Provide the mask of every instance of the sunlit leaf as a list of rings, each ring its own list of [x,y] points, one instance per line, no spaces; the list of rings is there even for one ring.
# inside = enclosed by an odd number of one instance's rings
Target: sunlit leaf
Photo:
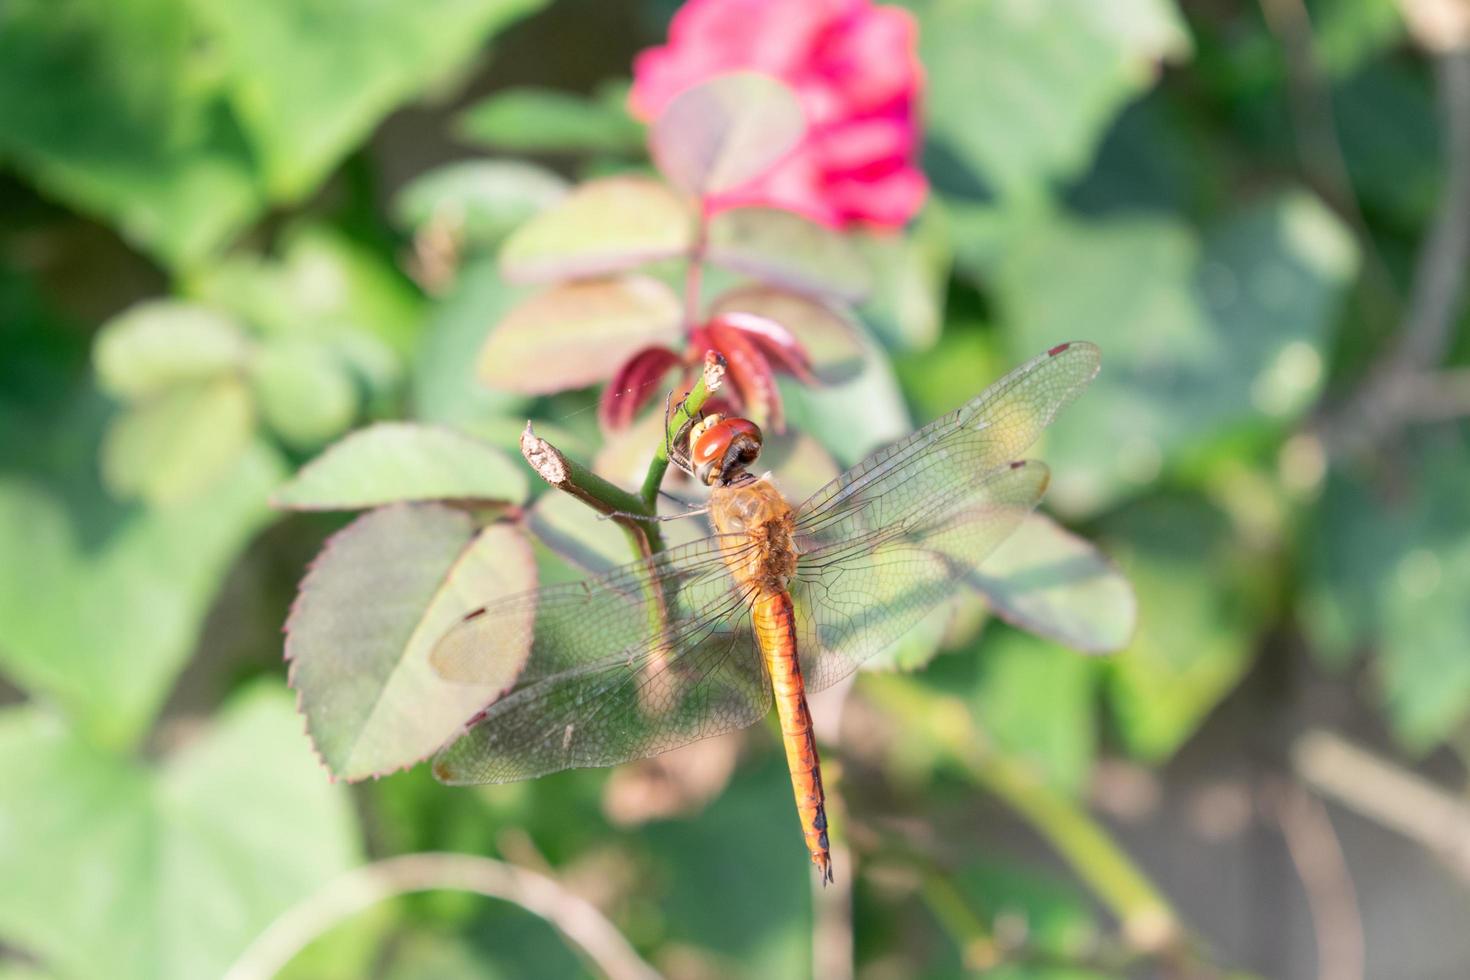
[[[501,451],[451,429],[408,423],[379,423],[348,435],[307,465],[272,497],[274,505],[299,510],[345,510],[365,508],[400,501],[449,500],[523,502],[528,490],[524,467]]]
[[[977,722],[999,749],[1026,762],[1050,784],[1074,795],[1084,790],[1096,749],[1095,712],[1096,671],[1093,664],[1081,655],[1011,630],[987,630],[978,654],[980,675],[973,694]]]
[[[410,766],[435,751],[475,713],[512,683],[529,651],[506,651],[500,675],[481,675],[482,684],[444,681],[427,661],[434,644],[464,613],[498,596],[524,591],[535,586],[535,564],[521,530],[509,524],[493,524],[478,533],[470,515],[447,507],[429,504],[392,506],[368,512],[329,541],[304,580],[286,627],[286,655],[314,745],[334,775],[354,781]]]
[[[676,193],[654,179],[637,176],[620,176],[591,181],[578,187],[557,204],[534,217],[505,240],[500,254],[502,271],[508,281],[526,283],[598,275],[634,268],[652,261],[684,255],[693,247],[694,218],[687,204]]]
[[[560,201],[567,192],[567,183],[555,173],[530,163],[508,160],[471,160],[446,165],[421,174],[400,191],[394,202],[394,214],[399,223],[418,233],[436,225],[444,227],[466,247],[489,246],[499,243],[510,232],[541,211]]]
[[[94,368],[100,387],[119,398],[138,399],[183,383],[200,381],[243,368],[250,354],[250,342],[239,325],[223,314],[200,306],[172,301],[153,301],[137,305],[107,323],[97,335],[93,353]]]
[[[642,150],[643,128],[617,105],[552,89],[520,87],[498,92],[466,109],[458,119],[457,128],[466,139],[501,150],[525,153],[625,153]]]
[[[926,69],[927,120],[933,138],[968,163],[990,187],[1009,193],[1033,188],[1050,178],[1074,176],[1086,167],[1109,123],[1126,102],[1155,83],[1161,60],[1182,60],[1190,53],[1191,41],[1176,7],[1166,0],[1130,0],[1100,5],[1088,0],[1042,0],[1032,3],[959,3],[927,0],[915,4],[919,19],[920,53]]]
[[[865,358],[861,371],[849,381],[815,388],[796,384],[783,384],[783,395],[791,428],[811,434],[844,466],[850,466],[874,449],[909,433],[912,428],[906,403],[888,360],[879,353],[871,340],[864,338]]]
[[[1106,652],[1124,648],[1131,638],[1136,624],[1136,599],[1127,578],[1089,541],[1068,532],[1043,514],[1034,512],[983,564],[971,583],[984,593],[995,613],[1015,626],[1083,652]]]
[[[489,388],[479,380],[476,367],[477,355],[485,342],[488,324],[494,324],[529,295],[527,288],[508,285],[500,276],[497,261],[488,255],[470,259],[455,278],[453,287],[434,304],[418,354],[412,365],[412,412],[421,421],[467,426],[508,412],[518,416],[516,434],[525,421],[526,396]]]
[[[172,267],[190,266],[217,250],[257,214],[264,203],[250,154],[216,90],[197,83],[198,53],[193,22],[176,3],[152,1],[127,4],[75,4],[62,9],[51,3],[7,3],[0,7],[0,155],[48,196],[110,223],[124,239]]]
[[[744,312],[767,318],[786,328],[803,347],[818,378],[828,384],[851,380],[862,367],[864,347],[849,313],[830,303],[788,290],[770,286],[752,285],[737,288],[724,293],[711,304],[710,313],[714,315],[731,312]]]
[[[1470,585],[1470,511],[1464,490],[1470,462],[1461,448],[1414,446],[1415,465],[1397,468],[1378,486],[1363,473],[1335,472],[1328,482],[1311,534],[1303,619],[1315,653],[1326,663],[1341,667],[1357,652],[1371,649],[1387,717],[1397,737],[1411,751],[1423,751],[1458,732],[1470,710],[1470,665],[1463,654],[1470,642],[1470,611],[1463,600]]]
[[[252,363],[250,380],[263,420],[286,444],[298,449],[314,449],[346,430],[351,424],[360,406],[357,387],[345,364],[325,345],[307,340],[283,338],[265,344]]]
[[[585,386],[610,376],[621,362],[638,350],[651,345],[674,345],[678,340],[681,309],[678,298],[666,284],[643,276],[573,282],[553,287],[516,305],[492,330],[478,358],[479,378],[494,388],[525,394],[538,394]]]
[[[682,91],[665,108],[650,130],[649,143],[657,165],[672,181],[693,195],[714,195],[737,187],[760,175],[795,148],[807,131],[803,108],[789,88],[774,78],[749,71],[722,75]]]
[[[721,211],[710,220],[708,251],[710,262],[764,281],[806,293],[854,301],[867,294],[870,282],[869,270],[861,252],[841,234],[792,213],[771,208],[749,207]]]
[[[256,687],[233,699],[200,738],[152,767],[89,745],[39,708],[23,707],[0,712],[0,821],[0,868],[9,887],[0,891],[0,938],[41,958],[59,976],[176,980],[218,976],[274,918],[359,860],[358,835],[347,793],[330,785],[315,761],[285,692],[273,687]]]
[[[488,34],[540,5],[537,0],[428,0],[408,6],[375,4],[364,7],[353,0],[321,0],[308,6],[285,0],[239,4],[226,0],[205,0],[194,5],[217,51],[232,104],[262,166],[272,198],[300,199],[394,107],[445,79],[476,55]]]
[[[104,744],[128,744],[142,734],[196,641],[200,624],[225,572],[247,540],[269,515],[266,494],[280,476],[279,459],[259,445],[252,447],[205,493],[166,508],[119,510],[90,479],[59,487],[10,476],[0,482],[0,664],[12,682],[63,707],[89,738]]]
[[[1045,449],[1056,478],[1047,499],[1064,512],[1093,512],[1151,482],[1167,465],[1197,454],[1214,441],[1236,432],[1279,432],[1304,413],[1323,386],[1330,326],[1356,269],[1357,250],[1347,229],[1314,198],[1290,193],[1240,212],[1201,240],[1186,226],[1171,219],[1131,217],[1085,222],[1044,223],[1013,240],[997,277],[998,295],[1010,325],[1014,352],[1033,351],[1079,335],[1098,343],[1104,355],[1101,373],[1087,395],[1087,411],[1065,413],[1049,430]]]
[[[871,273],[872,288],[860,310],[864,322],[872,327],[887,347],[898,351],[927,349],[938,339],[943,322],[946,292],[953,260],[949,221],[941,208],[931,203],[921,214],[919,220],[907,234],[871,234],[858,236],[855,240]]]
[[[136,497],[160,505],[185,500],[212,486],[245,453],[252,436],[254,420],[249,391],[239,379],[227,376],[206,383],[185,385],[164,392],[125,410],[114,420],[103,443],[101,464],[104,480],[112,492],[123,499]]]
[[[1266,609],[1264,597],[1271,584],[1268,567],[1241,544],[1238,533],[1218,510],[1195,498],[1153,497],[1131,505],[1105,522],[1102,537],[1138,595],[1138,629],[1127,649],[1098,663],[1105,676],[1108,701],[1122,742],[1132,753],[1149,761],[1168,758],[1194,731],[1206,714],[1230,691],[1249,667]]]

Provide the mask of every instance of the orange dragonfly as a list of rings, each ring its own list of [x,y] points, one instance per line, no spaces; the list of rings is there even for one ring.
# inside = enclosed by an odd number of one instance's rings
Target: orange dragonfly
[[[823,882],[832,880],[820,764],[805,696],[840,681],[963,588],[981,563],[1037,505],[1050,479],[1045,464],[1017,458],[1097,374],[1100,355],[1094,344],[1075,342],[1054,347],[1012,372],[961,408],[865,459],[793,509],[768,477],[749,472],[761,448],[760,432],[749,420],[711,417],[692,426],[672,461],[711,488],[707,510],[716,534],[584,580],[500,599],[469,612],[437,642],[429,659],[441,676],[462,681],[495,674],[495,662],[530,652],[512,686],[469,721],[463,734],[439,752],[432,766],[437,779],[450,784],[503,783],[571,768],[607,766],[641,758],[754,724],[776,707],[806,846]]]

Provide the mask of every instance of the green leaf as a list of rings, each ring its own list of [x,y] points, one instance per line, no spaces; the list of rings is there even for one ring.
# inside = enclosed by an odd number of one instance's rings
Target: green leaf
[[[842,466],[851,466],[870,452],[909,433],[912,428],[907,406],[888,360],[867,337],[862,339],[866,349],[862,370],[849,381],[817,388],[783,383],[782,393],[790,428],[814,435]]]
[[[945,301],[953,259],[948,218],[938,206],[932,203],[920,215],[918,222],[907,234],[870,234],[858,236],[855,240],[872,275],[872,289],[861,309],[862,316],[888,348],[900,351],[929,349],[938,339],[943,325]]]
[[[193,298],[237,316],[263,335],[316,339],[330,344],[374,394],[394,387],[400,368],[398,360],[412,354],[423,323],[423,300],[417,289],[393,266],[385,255],[329,227],[309,224],[293,226],[286,235],[279,260],[239,254],[214,264],[186,284]]]
[[[195,5],[217,49],[232,105],[261,163],[272,199],[300,200],[394,107],[450,78],[475,56],[487,37],[511,21],[540,6],[539,0],[426,0],[413,4],[362,4],[354,0],[318,0],[310,4],[279,0],[242,4],[226,0],[203,0]]]
[[[1050,179],[1072,177],[1084,172],[1112,119],[1126,103],[1155,83],[1159,62],[1185,59],[1192,45],[1176,7],[1167,0],[1128,0],[1102,5],[1089,0],[1043,0],[1027,4],[956,0],[917,0],[913,4],[919,16],[920,55],[926,69],[926,117],[932,138],[965,161],[992,187],[1006,195],[1029,191]]]
[[[485,419],[515,413],[524,422],[526,397],[488,388],[477,377],[476,358],[486,339],[488,324],[495,324],[528,296],[527,289],[506,284],[499,274],[497,261],[487,255],[472,258],[458,273],[452,287],[432,308],[411,376],[413,413],[419,420],[467,427]]]
[[[154,767],[109,754],[86,743],[39,709],[28,707],[0,711],[0,781],[7,789],[0,802],[0,872],[9,886],[0,893],[0,939],[35,953],[60,975],[172,980],[222,975],[233,960],[276,916],[358,861],[357,835],[349,798],[314,763],[287,696],[275,688],[257,687],[236,698],[199,739]]]
[[[1138,631],[1127,649],[1103,661],[1108,699],[1122,742],[1130,752],[1151,762],[1167,759],[1195,730],[1208,712],[1231,690],[1249,667],[1266,608],[1264,597],[1272,586],[1270,569],[1241,545],[1239,534],[1220,513],[1197,498],[1153,497],[1132,505],[1105,522],[1102,536],[1139,595]]]
[[[615,103],[586,98],[558,90],[522,87],[500,91],[465,110],[457,121],[458,131],[465,139],[504,151],[524,153],[601,153],[624,154],[642,150],[643,128]]]
[[[1377,488],[1362,475],[1335,471],[1327,484],[1311,534],[1303,617],[1315,653],[1330,664],[1341,666],[1350,655],[1366,647],[1376,650],[1375,664],[1389,721],[1400,742],[1411,751],[1423,752],[1457,732],[1470,712],[1470,668],[1463,654],[1470,639],[1470,611],[1463,600],[1470,586],[1470,510],[1464,492],[1470,461],[1463,449],[1414,447],[1415,465],[1399,468]]]
[[[721,211],[710,220],[707,256],[712,263],[775,285],[807,293],[854,302],[868,294],[870,283],[869,270],[861,252],[842,235],[790,212],[771,208],[747,207]]]
[[[980,674],[973,696],[976,716],[983,728],[1001,750],[1024,761],[1051,785],[1075,796],[1084,791],[1096,749],[1095,708],[1096,669],[1093,662],[1075,653],[1011,630],[987,630],[981,647]]]
[[[553,287],[516,305],[493,329],[479,355],[478,372],[482,381],[498,389],[523,394],[540,394],[585,386],[609,377],[622,361],[642,348],[653,345],[675,346],[679,341],[681,309],[678,298],[667,285],[650,277],[630,276],[611,279],[582,280]]]
[[[986,597],[995,614],[1013,625],[1082,652],[1103,653],[1124,648],[1133,635],[1137,620],[1136,598],[1126,578],[1093,544],[1063,529],[1043,513],[1033,513],[984,563],[973,583]]]
[[[286,444],[296,449],[314,449],[348,429],[360,407],[357,386],[347,367],[328,346],[316,341],[283,337],[266,342],[253,361],[250,380],[263,420]]]
[[[44,0],[19,0],[0,7],[0,157],[19,169],[47,194],[112,223],[124,238],[172,266],[190,265],[217,249],[253,218],[263,204],[248,152],[225,108],[208,86],[199,84],[192,20],[175,0],[141,0],[123,5],[97,0],[73,0],[62,7]]]
[[[1093,512],[1151,482],[1164,466],[1200,454],[1218,440],[1241,431],[1268,434],[1283,431],[1311,405],[1322,386],[1331,325],[1355,273],[1357,254],[1348,230],[1313,198],[1293,193],[1244,210],[1201,240],[1179,222],[1158,217],[1045,222],[1017,238],[997,273],[998,296],[1011,328],[1013,353],[1033,352],[1079,336],[1096,342],[1103,351],[1103,370],[1086,397],[1086,410],[1066,413],[1049,429],[1045,453],[1056,474],[1049,500],[1068,513]]]
[[[243,455],[209,493],[166,508],[116,510],[93,482],[60,487],[13,476],[0,477],[0,663],[11,680],[38,696],[54,700],[72,716],[79,730],[104,745],[130,744],[141,736],[195,643],[200,624],[227,568],[257,528],[269,517],[265,496],[281,475],[278,459],[257,445]]]
[[[825,383],[839,383],[852,379],[862,368],[865,348],[850,311],[837,305],[780,288],[758,285],[748,285],[727,291],[714,300],[710,307],[710,316],[731,312],[744,312],[767,318],[786,328],[797,339],[808,355],[814,374]]]
[[[110,491],[121,498],[139,498],[158,506],[188,500],[217,484],[248,449],[253,433],[253,412],[249,393],[241,380],[226,376],[210,382],[173,388],[123,412],[111,423],[102,447],[102,474]]]
[[[529,492],[523,466],[497,449],[450,429],[409,423],[379,423],[352,433],[326,450],[272,496],[274,505],[297,510],[352,510],[396,502],[438,500],[523,502]]]
[[[649,145],[659,169],[674,183],[696,197],[714,195],[736,188],[767,171],[795,148],[806,134],[806,119],[796,95],[778,79],[752,72],[738,72],[719,76],[685,90],[671,100],[650,128]]]
[[[207,380],[221,374],[243,370],[250,353],[250,342],[238,324],[217,311],[187,303],[163,300],[141,303],[105,324],[95,339],[93,355],[94,367],[101,388],[122,399],[135,399],[157,394],[181,383]]]
[[[532,217],[563,199],[567,191],[567,183],[553,172],[526,162],[503,160],[472,160],[441,166],[418,176],[401,190],[394,201],[395,221],[419,234],[436,225],[446,227],[464,247],[491,247]]]
[[[669,188],[654,179],[636,176],[619,176],[600,179],[581,185],[558,204],[532,218],[505,241],[501,251],[501,270],[507,280],[520,283],[547,282],[573,277],[594,276],[631,269],[653,261],[687,254],[693,246],[694,216],[685,202]]]
[[[303,581],[287,627],[286,654],[311,737],[322,758],[336,776],[352,780],[381,775],[419,762],[460,731],[464,722],[511,685],[530,651],[505,651],[501,675],[478,674],[476,684],[444,681],[427,660],[436,641],[467,612],[493,598],[528,590],[535,585],[535,563],[521,530],[508,524],[494,524],[478,532],[469,514],[437,505],[400,505],[367,512],[329,541]]]

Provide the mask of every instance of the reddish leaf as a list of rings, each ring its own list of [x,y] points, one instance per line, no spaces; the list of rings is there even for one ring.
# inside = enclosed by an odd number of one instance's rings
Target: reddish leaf
[[[778,323],[790,333],[803,350],[812,372],[821,383],[839,384],[852,379],[860,372],[865,357],[862,339],[850,313],[828,302],[777,287],[761,285],[746,285],[726,292],[714,301],[710,312],[716,316],[733,312],[753,314]]]
[[[436,504],[398,504],[366,513],[329,540],[304,580],[286,626],[286,657],[291,663],[290,677],[316,749],[335,777],[356,780],[413,765],[459,731],[465,721],[512,683],[530,650],[504,650],[500,676],[477,685],[444,682],[429,665],[428,655],[438,637],[469,610],[491,598],[532,588],[536,582],[536,564],[520,527],[497,523],[478,531],[468,513]]]
[[[684,255],[692,246],[694,222],[687,203],[672,190],[654,179],[634,176],[618,176],[587,182],[553,207],[537,215],[508,238],[500,252],[501,271],[508,282],[544,282],[624,271],[656,260]]]
[[[515,306],[492,331],[481,352],[478,365],[480,378],[494,388],[526,394],[542,394],[585,386],[606,378],[634,352],[650,345],[673,343],[679,338],[680,303],[670,288],[660,281],[639,275],[616,278],[579,281],[553,287]]]
[[[759,424],[768,425],[776,432],[784,432],[784,420],[780,395],[771,365],[759,346],[743,331],[716,320],[705,329],[714,347],[727,358],[727,376],[737,390],[745,411]]]
[[[846,237],[793,213],[762,207],[743,207],[717,213],[710,221],[707,254],[713,264],[780,286],[816,296],[833,296],[854,302],[866,295],[871,285],[866,259]]]
[[[671,101],[651,127],[650,146],[658,166],[671,180],[695,196],[719,194],[762,174],[799,144],[807,128],[801,104],[787,86],[771,77],[750,71],[722,75],[683,91]]]
[[[674,366],[680,362],[679,355],[667,347],[655,346],[643,349],[624,362],[604,389],[599,400],[599,420],[605,429],[614,430],[626,427],[649,400],[659,393],[656,383]]]
[[[776,369],[791,374],[807,384],[813,384],[817,382],[810,369],[811,365],[806,351],[791,332],[778,322],[756,314],[740,311],[731,311],[715,317],[711,324],[711,329],[732,330],[739,331],[755,344]]]

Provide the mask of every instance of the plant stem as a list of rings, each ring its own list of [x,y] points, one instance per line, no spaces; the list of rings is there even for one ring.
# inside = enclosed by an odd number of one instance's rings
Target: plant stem
[[[1128,943],[1136,949],[1155,953],[1180,944],[1182,929],[1170,904],[1099,824],[1071,800],[1051,789],[1025,764],[991,749],[974,725],[967,707],[959,699],[930,692],[911,678],[891,675],[870,677],[864,691],[901,721],[904,729],[929,739],[945,754],[964,767],[974,781],[1010,807],[1046,839],[1119,920]]]
[[[549,485],[571,495],[595,510],[609,516],[625,530],[636,552],[645,558],[664,549],[657,522],[642,520],[633,515],[649,515],[651,511],[644,501],[599,476],[565,455],[550,443],[536,436],[529,421],[520,439],[521,453],[528,463]]]
[[[435,890],[466,891],[515,904],[548,922],[606,976],[623,980],[656,980],[658,975],[595,906],[569,891],[551,877],[488,858],[463,854],[426,852],[401,855],[348,871],[280,915],[240,956],[225,975],[228,980],[264,980],[274,976],[315,939],[342,922],[380,902],[410,893]]]
[[[670,415],[665,437],[656,448],[639,495],[646,513],[655,513],[657,496],[670,462],[669,449],[685,426],[694,419],[709,397],[719,390],[723,382],[725,370],[725,359],[715,351],[708,351],[705,355],[704,369],[693,387]]]

